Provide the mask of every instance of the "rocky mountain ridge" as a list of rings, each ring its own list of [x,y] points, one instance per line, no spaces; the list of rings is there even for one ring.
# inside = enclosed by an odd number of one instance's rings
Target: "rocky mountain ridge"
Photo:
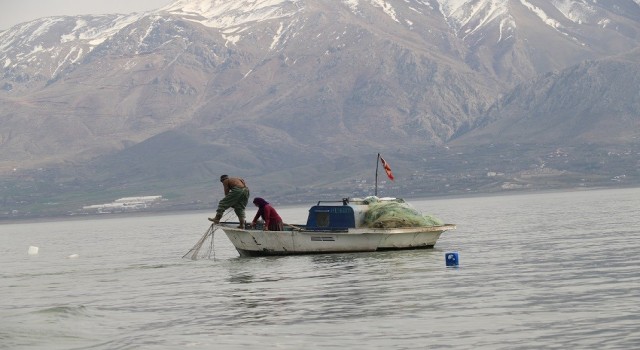
[[[141,14],[44,18],[16,26],[0,34],[0,170],[5,188],[3,209],[69,193],[99,189],[103,195],[123,192],[170,191],[177,197],[207,198],[200,191],[222,172],[254,177],[257,187],[269,187],[284,198],[283,189],[325,188],[343,180],[345,190],[370,171],[363,160],[378,152],[393,155],[408,178],[423,179],[431,167],[415,178],[415,159],[451,160],[452,154],[475,155],[480,151],[487,164],[468,159],[459,164],[474,164],[478,170],[455,166],[439,170],[450,178],[501,173],[488,159],[512,154],[523,171],[542,164],[537,160],[561,147],[616,141],[616,151],[637,143],[638,110],[632,90],[638,60],[634,49],[640,40],[640,6],[637,1],[484,0],[396,1],[366,0],[320,1],[248,0],[179,0],[159,10]],[[538,153],[527,147],[526,156],[508,151],[495,154],[492,145],[523,143],[540,145]],[[17,185],[32,188],[33,181],[47,182],[47,191],[12,191]],[[464,182],[441,189],[445,192],[458,185],[464,192],[471,184]],[[637,168],[623,170],[632,179]]]

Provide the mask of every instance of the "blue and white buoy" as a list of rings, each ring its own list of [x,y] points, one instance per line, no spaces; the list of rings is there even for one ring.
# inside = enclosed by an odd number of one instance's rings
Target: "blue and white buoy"
[[[459,265],[459,256],[458,252],[448,252],[445,254],[445,258],[446,266],[449,267],[458,267]]]

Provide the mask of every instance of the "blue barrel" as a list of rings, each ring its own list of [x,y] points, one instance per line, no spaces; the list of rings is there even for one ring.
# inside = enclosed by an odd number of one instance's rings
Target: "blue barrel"
[[[459,256],[458,252],[448,252],[445,254],[445,258],[446,266],[449,267],[458,267],[459,265]]]

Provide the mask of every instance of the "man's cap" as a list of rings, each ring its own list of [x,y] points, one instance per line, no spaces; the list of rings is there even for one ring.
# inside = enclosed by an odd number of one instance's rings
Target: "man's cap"
[[[229,177],[227,176],[229,175],[223,175],[221,176],[220,177],[220,182],[222,182]]]

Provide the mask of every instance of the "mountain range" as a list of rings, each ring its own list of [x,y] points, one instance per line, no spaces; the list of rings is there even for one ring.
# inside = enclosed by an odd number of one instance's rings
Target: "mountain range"
[[[382,194],[398,196],[444,195],[511,190],[639,185],[640,181],[640,102],[639,87],[640,0],[179,0],[155,11],[122,15],[59,16],[38,19],[0,31],[0,215],[48,215],[121,196],[161,194],[177,207],[211,207],[221,196],[217,178],[223,173],[247,178],[253,193],[284,203],[371,194],[377,153],[383,154],[394,170],[396,181],[381,184]]]

